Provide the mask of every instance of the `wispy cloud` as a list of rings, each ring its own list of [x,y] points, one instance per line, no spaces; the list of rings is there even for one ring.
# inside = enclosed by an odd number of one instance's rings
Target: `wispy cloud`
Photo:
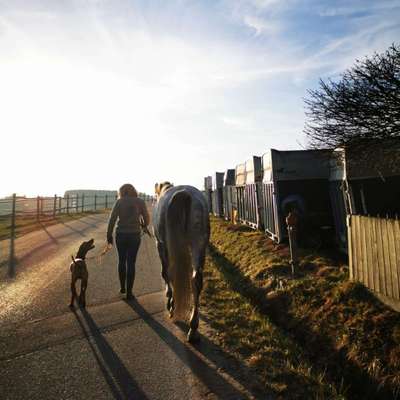
[[[273,7],[281,6],[286,3],[287,3],[287,0],[250,0],[249,3],[255,7],[260,10],[264,10]]]
[[[78,140],[89,147],[96,142],[96,152],[89,152],[87,161],[95,166],[98,158],[110,159],[111,144],[115,139],[128,144],[120,151],[129,175],[113,179],[130,179],[131,171],[140,170],[150,157],[157,159],[159,164],[149,167],[149,177],[139,175],[137,185],[151,191],[153,180],[160,171],[175,182],[193,182],[200,185],[202,175],[240,163],[252,153],[260,154],[269,147],[294,148],[301,141],[304,118],[302,98],[307,89],[317,84],[319,77],[333,76],[351,65],[354,59],[386,48],[400,37],[398,1],[340,0],[325,2],[318,0],[221,0],[214,2],[181,1],[79,0],[60,2],[48,0],[18,0],[7,2],[0,0],[0,107],[3,116],[0,120],[0,132],[6,132],[6,148],[18,148],[25,143],[20,155],[30,165],[36,165],[30,150],[34,142],[47,143],[48,160],[55,163],[68,158]],[[10,188],[16,181],[23,185],[42,174],[33,169],[23,173],[16,172],[7,184]],[[98,181],[106,187],[114,185],[108,165],[99,167]],[[67,183],[80,174],[65,167],[51,182],[63,179]],[[13,151],[0,158],[0,170],[12,162]],[[61,150],[54,140],[55,131],[58,137],[70,137]],[[39,161],[38,169],[45,170],[45,161]],[[159,148],[169,148],[167,160],[165,154]],[[111,140],[97,140],[99,135]]]
[[[251,15],[246,15],[243,19],[244,24],[253,30],[256,36],[258,36],[262,34],[273,34],[277,32],[278,32],[279,28],[278,29],[278,24],[268,20],[267,18],[262,18],[257,16]]]
[[[386,1],[382,0],[382,1],[370,3],[368,2],[362,2],[355,5],[347,3],[347,4],[343,6],[332,7],[322,7],[319,12],[319,15],[323,17],[339,17],[343,16],[347,17],[361,14],[366,13],[372,13],[372,12],[389,10],[398,9],[400,8],[400,3],[397,1]]]

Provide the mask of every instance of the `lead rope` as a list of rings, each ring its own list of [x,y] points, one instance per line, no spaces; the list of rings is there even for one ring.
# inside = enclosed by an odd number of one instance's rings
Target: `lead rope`
[[[104,256],[107,253],[112,249],[112,245],[108,243],[107,243],[103,249],[99,254],[94,256],[86,257],[86,260],[89,260],[96,259],[96,264],[99,265],[101,264]]]
[[[111,250],[113,246],[111,244],[107,243],[103,249],[98,255],[88,257],[84,258],[87,260],[91,260],[96,259],[96,264],[99,265],[102,263],[104,256],[107,253]],[[151,238],[153,238],[153,236],[151,232],[149,231],[148,227],[142,226],[141,227],[141,236],[147,235]]]

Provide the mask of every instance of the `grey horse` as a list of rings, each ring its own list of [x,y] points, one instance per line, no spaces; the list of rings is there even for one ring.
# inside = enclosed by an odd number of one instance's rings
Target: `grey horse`
[[[157,247],[162,266],[162,276],[166,284],[167,308],[172,319],[185,321],[189,318],[189,330],[187,336],[189,342],[197,341],[199,337],[197,330],[199,323],[199,298],[203,283],[203,270],[210,231],[208,208],[205,197],[198,189],[187,185],[173,187],[168,181],[155,186],[157,201],[153,211],[153,224]]]

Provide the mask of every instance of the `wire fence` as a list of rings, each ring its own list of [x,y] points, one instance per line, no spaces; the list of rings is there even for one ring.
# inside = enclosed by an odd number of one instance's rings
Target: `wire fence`
[[[117,199],[117,195],[104,194],[100,192],[100,194],[85,195],[84,193],[61,196],[56,195],[51,197],[38,196],[33,198],[23,197],[19,197],[14,194],[8,198],[0,199],[0,257],[0,267],[4,264],[8,264],[8,275],[12,278],[15,274],[15,266],[16,262],[15,253],[15,241],[16,237],[34,230],[41,224],[48,224],[55,223],[61,218],[68,218],[68,215],[75,215],[94,212],[100,212],[111,208]],[[138,195],[146,201],[153,201],[152,196],[142,194]]]

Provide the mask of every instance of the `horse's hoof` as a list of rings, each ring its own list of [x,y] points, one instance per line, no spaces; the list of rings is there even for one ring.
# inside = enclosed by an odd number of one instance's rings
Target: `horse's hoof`
[[[197,330],[195,330],[189,329],[189,331],[187,335],[187,341],[190,343],[198,343],[200,340],[200,336]]]

